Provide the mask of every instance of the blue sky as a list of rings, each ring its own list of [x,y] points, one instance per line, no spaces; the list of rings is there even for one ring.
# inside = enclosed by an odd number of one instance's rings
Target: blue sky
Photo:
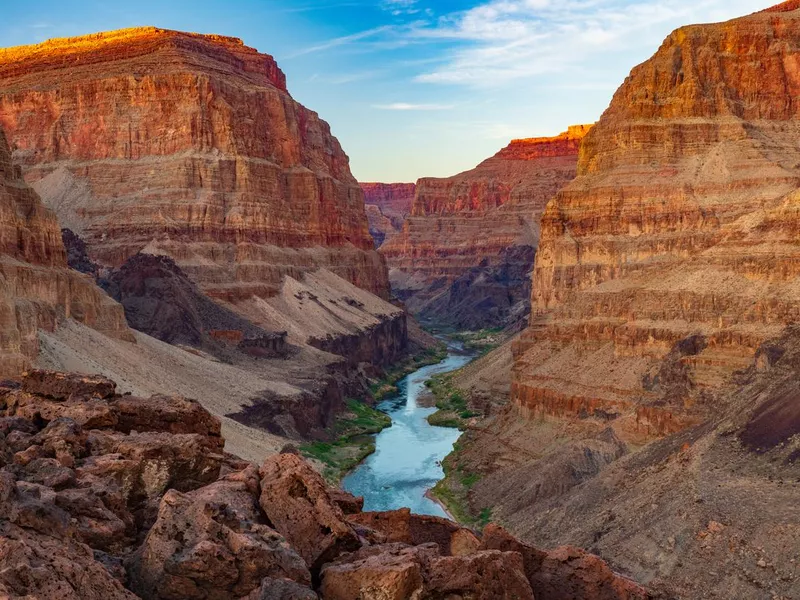
[[[361,181],[411,181],[424,176],[445,176],[469,169],[514,138],[556,134],[571,124],[596,121],[631,68],[651,55],[670,31],[683,24],[724,20],[768,7],[778,0],[398,0],[140,0],[117,2],[77,0],[37,0],[25,3],[4,1],[0,38],[5,46],[34,43],[45,39],[143,25],[236,36],[260,51],[274,55],[287,75],[291,95],[327,120],[350,157],[353,172]]]

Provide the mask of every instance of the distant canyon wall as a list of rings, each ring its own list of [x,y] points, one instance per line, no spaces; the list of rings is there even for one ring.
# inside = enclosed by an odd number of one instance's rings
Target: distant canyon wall
[[[405,220],[402,231],[385,242],[380,250],[389,264],[393,289],[412,311],[436,321],[448,320],[454,325],[468,328],[501,325],[527,312],[530,289],[526,283],[539,237],[539,218],[547,202],[575,176],[579,145],[590,126],[576,126],[556,137],[514,140],[505,148],[473,169],[449,178],[423,178],[418,181],[410,216]],[[465,303],[461,294],[452,294],[454,282],[459,290],[478,284],[472,297]],[[528,253],[511,248],[528,247]],[[486,296],[490,297],[488,303],[481,300]],[[503,295],[508,299],[496,302]]]
[[[391,237],[401,231],[405,220],[410,213],[416,190],[416,183],[361,183],[360,185],[364,193],[370,233],[375,241],[376,247],[380,247],[387,238]]]

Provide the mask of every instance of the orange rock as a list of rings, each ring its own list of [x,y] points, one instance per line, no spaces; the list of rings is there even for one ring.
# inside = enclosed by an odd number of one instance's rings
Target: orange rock
[[[800,185],[800,154],[796,142],[800,126],[800,111],[794,99],[800,88],[800,57],[794,41],[800,36],[800,10],[792,3],[724,23],[683,27],[670,34],[652,58],[633,69],[581,146],[577,178],[558,193],[545,210],[533,277],[531,325],[514,348],[515,362],[512,398],[522,414],[567,416],[613,412],[626,417],[617,427],[631,439],[660,437],[703,420],[711,409],[705,399],[736,370],[748,366],[758,346],[800,315],[800,294],[795,285],[800,257],[795,240],[800,227],[797,190]],[[670,358],[679,345],[701,333],[704,347]],[[681,382],[664,380],[664,362],[673,361],[672,373],[682,373]]]
[[[133,340],[132,335],[127,326],[122,308],[109,298],[86,277],[69,269],[59,227],[54,215],[44,207],[36,193],[23,182],[19,168],[12,164],[11,153],[4,134],[0,128],[0,278],[4,283],[0,289],[0,377],[18,376],[27,368],[38,353],[37,329],[54,330],[61,317],[71,317],[112,336]]]
[[[356,550],[360,547],[360,541],[354,529],[348,524],[342,511],[331,496],[321,475],[300,457],[292,454],[280,454],[268,458],[260,468],[261,488],[259,502],[265,514],[276,529],[304,559],[313,573],[317,573],[324,563],[331,561],[344,552]]]
[[[275,294],[284,276],[323,267],[380,296],[388,295],[387,273],[369,235],[361,190],[349,170],[349,160],[323,120],[293,100],[286,90],[285,78],[273,58],[246,46],[239,39],[146,27],[58,40],[0,51],[0,124],[6,128],[26,177],[58,211],[61,223],[83,237],[94,260],[117,267],[140,250],[169,254],[208,294],[230,301]]]
[[[472,554],[479,546],[481,541],[470,531],[447,519],[425,515],[414,514],[407,508],[392,511],[356,513],[348,517],[348,522],[368,527],[383,534],[389,543],[399,542],[411,545],[418,545],[435,542],[443,556]]]
[[[404,222],[410,213],[417,186],[413,183],[359,183],[364,193],[370,232],[375,241],[376,247],[380,247],[386,239],[392,237],[401,230]]]
[[[634,582],[614,573],[604,561],[598,557],[576,548],[566,546],[547,552],[542,551],[519,541],[502,528],[494,524],[490,524],[484,530],[480,548],[500,550],[519,553],[522,558],[525,573],[531,585],[537,600],[570,600],[574,598],[585,600],[646,600],[650,597],[643,588]]]

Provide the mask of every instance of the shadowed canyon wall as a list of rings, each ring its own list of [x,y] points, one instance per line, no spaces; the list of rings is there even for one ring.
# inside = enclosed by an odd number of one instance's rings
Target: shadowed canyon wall
[[[122,308],[95,286],[92,279],[68,268],[66,252],[61,239],[61,232],[54,214],[44,207],[36,193],[23,181],[20,169],[12,164],[11,153],[4,134],[0,128],[0,377],[14,376],[29,366],[38,353],[37,329],[54,330],[59,318],[70,317],[112,336],[132,340]]]
[[[416,188],[415,183],[361,183],[360,185],[365,195],[365,202],[369,223],[369,229],[377,247],[381,246],[387,237],[391,237],[400,231],[406,218],[410,214]]]
[[[86,240],[93,260],[116,267],[139,251],[168,254],[208,295],[231,302],[277,294],[284,276],[301,277],[303,273],[322,267],[380,296],[388,296],[386,269],[369,233],[362,192],[350,172],[348,159],[325,121],[293,100],[286,88],[285,77],[272,58],[242,44],[241,40],[219,36],[190,34],[149,27],[58,40],[0,51],[0,125],[4,126],[26,177],[67,226]]]
[[[800,147],[800,109],[795,99],[800,88],[800,10],[791,2],[767,11],[720,24],[682,27],[670,35],[651,59],[635,67],[581,147],[577,178],[549,203],[542,218],[542,232],[534,270],[531,325],[516,345],[512,400],[527,415],[601,415],[627,436],[657,436],[681,429],[708,416],[709,394],[737,369],[747,367],[760,344],[800,316],[797,233],[800,227]]]
[[[557,191],[575,176],[579,144],[590,126],[575,126],[559,136],[516,140],[474,169],[449,178],[423,178],[418,181],[410,218],[406,219],[402,231],[385,242],[381,249],[389,265],[393,291],[406,302],[411,311],[438,321],[449,318],[455,326],[472,327],[477,324],[495,325],[519,316],[518,311],[527,312],[529,288],[521,289],[519,279],[526,279],[539,237],[539,218],[544,207]],[[462,299],[461,292],[476,282],[491,282],[481,290],[481,296],[508,296],[501,304],[481,303],[480,298],[456,308],[452,304]],[[506,277],[493,273],[469,273],[479,267],[485,271],[497,268],[524,272],[524,277]],[[517,264],[525,252],[508,252],[511,246],[529,247],[527,263],[521,266]],[[453,297],[451,285],[461,277],[459,297]]]

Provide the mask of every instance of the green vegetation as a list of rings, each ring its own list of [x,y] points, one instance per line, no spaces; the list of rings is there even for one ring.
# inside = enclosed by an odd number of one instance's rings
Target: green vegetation
[[[434,376],[425,383],[436,399],[436,405],[437,411],[427,417],[427,421],[434,426],[449,427],[465,429],[469,419],[480,415],[468,408],[466,399],[463,391],[455,387],[453,383],[453,372]]]
[[[470,488],[480,479],[480,475],[477,473],[468,473],[470,474],[463,475],[461,479],[461,483],[465,488]]]
[[[492,509],[488,507],[482,509],[478,517],[478,524],[483,528],[491,522],[492,518]]]
[[[446,507],[457,521],[468,526],[483,527],[491,521],[492,508],[482,508],[477,514],[472,510],[468,498],[468,492],[481,478],[481,474],[468,471],[459,461],[460,446],[456,444],[453,452],[445,460],[444,464],[445,478],[440,481],[433,487],[432,492]]]
[[[375,451],[374,434],[390,426],[392,421],[388,415],[356,400],[347,400],[347,411],[338,418],[334,426],[334,431],[337,437],[333,442],[311,442],[301,446],[300,451],[303,456],[318,460],[325,465],[323,475],[328,482],[335,484],[349,471]]]
[[[400,392],[396,384],[404,377],[421,368],[428,365],[437,364],[442,361],[447,357],[447,347],[443,342],[436,346],[425,350],[403,361],[387,370],[385,376],[381,379],[371,384],[370,390],[375,400],[379,402],[387,397]]]
[[[501,345],[508,337],[503,328],[497,327],[495,328],[489,328],[471,332],[459,332],[451,334],[450,338],[461,341],[466,349],[477,350],[482,356]]]

